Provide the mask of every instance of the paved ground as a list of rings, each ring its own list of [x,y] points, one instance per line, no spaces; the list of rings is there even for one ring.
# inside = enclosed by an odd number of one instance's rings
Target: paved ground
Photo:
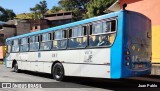
[[[20,73],[16,73],[11,70],[13,69],[7,68],[3,65],[0,65],[0,82],[34,82],[36,83],[41,82],[46,82],[41,84],[45,85],[44,84],[49,86],[50,84],[50,87],[54,87],[52,88],[34,89],[23,89],[23,91],[54,91],[52,90],[57,91],[107,91],[105,90],[114,91],[120,90],[118,88],[122,89],[122,86],[124,89],[124,87],[128,88],[130,86],[135,85],[134,82],[138,82],[136,81],[143,82],[139,80],[135,80],[135,78],[129,79],[112,80],[108,79],[101,79],[85,78],[71,77],[67,77],[67,79],[63,82],[58,82],[53,79],[52,79],[50,74],[46,74],[33,72],[27,71],[23,71]],[[22,91],[22,89],[0,89],[0,91]],[[156,81],[160,81],[160,78],[156,76]],[[141,79],[140,77],[139,79]],[[137,85],[138,87],[138,84]]]
[[[7,68],[3,65],[0,65],[0,82],[37,82],[35,83],[40,82],[44,82],[53,83],[51,84],[55,85],[57,84],[62,86],[62,88],[59,88],[59,86],[52,86],[56,88],[49,88],[37,89],[23,89],[23,91],[29,91],[27,90],[32,91],[53,91],[53,90],[54,89],[54,91],[64,91],[64,90],[67,91],[102,91],[111,90],[109,89],[97,88],[97,87],[86,85],[80,84],[73,81],[73,82],[65,80],[67,81],[65,82],[58,82],[53,79],[52,78],[50,74],[36,73],[37,72],[22,71],[21,73],[17,73],[13,72],[11,68]],[[22,89],[0,89],[0,91],[22,91]],[[77,78],[74,78],[68,77],[68,79],[73,80],[77,80],[77,82],[81,81]],[[65,85],[67,86],[64,86]]]

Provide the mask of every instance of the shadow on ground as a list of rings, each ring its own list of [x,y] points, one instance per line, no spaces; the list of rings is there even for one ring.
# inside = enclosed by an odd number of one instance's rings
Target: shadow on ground
[[[63,82],[59,82],[59,84],[65,88],[97,88],[108,89],[116,91],[123,90],[123,91],[127,89],[126,88],[130,90],[128,91],[134,91],[138,89],[138,91],[139,91],[140,88],[136,88],[140,85],[138,84],[149,84],[147,83],[151,84],[156,82],[150,82],[137,80],[129,79],[103,79],[95,78],[79,77],[65,77],[65,80]],[[54,80],[50,74],[42,73],[33,72],[29,71],[22,71],[19,73],[24,74],[36,76],[52,79]],[[142,90],[149,91],[160,91],[160,89],[156,88],[152,89],[154,88],[145,88]],[[143,77],[153,78],[155,77],[160,79],[160,76],[156,76],[150,75],[149,76],[145,76]],[[160,83],[159,84],[160,86]]]

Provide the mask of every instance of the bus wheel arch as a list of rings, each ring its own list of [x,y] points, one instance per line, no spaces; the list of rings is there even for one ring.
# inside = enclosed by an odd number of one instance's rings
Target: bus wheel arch
[[[63,81],[64,80],[65,72],[64,68],[61,62],[60,61],[57,61],[53,62],[51,70],[52,77],[56,80],[59,81]]]
[[[12,62],[12,69],[14,67],[15,63],[16,63],[18,62],[14,59]]]
[[[14,59],[12,63],[12,67],[14,72],[18,73],[19,72],[18,65],[17,61]]]

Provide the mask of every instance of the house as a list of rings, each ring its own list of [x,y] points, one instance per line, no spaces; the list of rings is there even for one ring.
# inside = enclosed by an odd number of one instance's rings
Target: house
[[[4,35],[4,39],[18,35],[16,33],[16,25],[10,24],[4,24],[3,27],[3,31],[2,32]]]
[[[65,11],[61,12],[55,13],[44,15],[44,19],[47,19],[49,22],[50,27],[52,27],[65,24],[73,22],[73,18],[74,18],[73,12],[68,11]]]
[[[48,28],[49,27],[48,24],[48,20],[44,19],[39,19],[35,20],[31,19],[23,19],[18,21],[17,22],[17,26],[16,24],[17,30],[17,35],[19,35],[27,33],[36,31]]]

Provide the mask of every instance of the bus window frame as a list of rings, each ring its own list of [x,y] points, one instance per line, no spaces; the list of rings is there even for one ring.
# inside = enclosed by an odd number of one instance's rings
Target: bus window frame
[[[66,50],[68,46],[68,37],[69,37],[68,33],[69,35],[68,30],[71,28],[65,28],[58,30],[52,32],[54,33],[52,33],[54,38],[52,38],[52,46],[51,50]],[[58,44],[55,49],[54,45],[54,41],[62,41],[65,40],[66,42],[66,46],[63,48],[58,48]],[[55,35],[57,31],[61,31],[61,33],[62,35],[65,30],[66,32],[66,38],[62,38],[65,37],[65,34],[60,36],[62,36],[61,40],[60,38],[56,39],[55,37],[57,37]]]
[[[19,52],[28,52],[30,49],[30,44],[29,46],[30,42],[30,36],[25,37],[19,38]],[[21,46],[23,46],[24,45],[28,45],[28,50],[26,51],[21,51]],[[27,43],[26,44],[22,44],[22,42],[21,42],[23,38],[27,38],[26,41],[27,39]]]
[[[88,31],[87,32],[88,27],[88,23],[84,24],[83,24],[72,27],[69,29],[68,34],[68,42],[67,49],[69,50],[78,49],[82,49],[87,48],[88,44]],[[70,39],[84,38],[85,36],[87,38],[86,41],[86,46],[84,47],[77,47],[71,48],[69,47],[69,43]],[[72,29],[75,27],[80,27],[81,25],[82,29],[81,31],[83,31],[81,33],[83,34],[80,36],[72,37],[73,31],[76,31]],[[86,26],[86,35],[84,35],[84,32],[83,27]],[[70,32],[69,31],[72,30],[71,38],[69,35],[71,34],[69,34]],[[78,31],[80,31],[79,29]]]
[[[51,42],[53,41],[53,32],[45,32],[47,33],[43,33],[39,34],[39,47],[38,51],[48,51],[52,50],[53,46],[53,43],[51,43],[51,48],[47,49],[49,50],[45,49],[41,49],[41,45],[42,43]],[[43,34],[47,34],[49,40],[45,40],[44,42],[43,38]],[[35,43],[36,43],[36,42],[35,41]]]
[[[90,33],[90,29],[89,31],[88,40],[89,43],[89,37],[92,36],[102,35],[106,35],[115,34],[115,36],[114,40],[112,44],[108,46],[90,46],[88,42],[88,47],[89,49],[100,48],[109,48],[113,46],[117,37],[118,27],[118,18],[117,17],[113,17],[111,18],[100,20],[97,21],[107,21],[105,22],[110,21],[115,21],[116,25],[115,23],[115,31],[113,32],[109,31],[111,32],[103,33],[94,34],[93,35],[93,30],[91,35]],[[93,22],[92,22],[88,25],[92,25],[92,31],[93,29]],[[96,20],[95,22],[97,22]],[[112,25],[111,24],[111,26],[112,26]]]
[[[53,40],[52,39],[52,32],[46,32],[48,33],[43,33],[39,35],[42,37],[42,40],[39,42],[45,42]],[[43,34],[47,34],[48,38],[48,40],[43,40],[43,35]]]
[[[14,41],[17,40],[18,40],[18,45],[17,46],[19,47],[18,51],[14,52],[11,50],[11,53],[16,53],[20,52],[20,41],[19,43],[20,39],[21,38],[15,38],[17,39],[13,39],[12,42],[12,46],[13,48]],[[12,49],[12,48],[11,47],[11,49]]]
[[[36,34],[36,35],[29,36],[29,52],[33,52],[40,51],[39,48],[40,50],[40,45],[39,47],[40,41],[40,34]],[[34,50],[31,50],[30,46],[31,48],[31,44],[35,44],[33,43],[38,43],[38,50],[32,51]],[[38,37],[38,41],[35,42],[31,42],[31,37]]]
[[[7,45],[6,50],[7,50],[6,53],[9,54],[12,52],[12,46],[13,42],[12,44],[13,40],[9,40],[7,41],[6,42],[6,47]],[[10,41],[11,42],[10,46],[11,48],[10,47],[10,52],[8,52],[8,46],[7,42]]]

